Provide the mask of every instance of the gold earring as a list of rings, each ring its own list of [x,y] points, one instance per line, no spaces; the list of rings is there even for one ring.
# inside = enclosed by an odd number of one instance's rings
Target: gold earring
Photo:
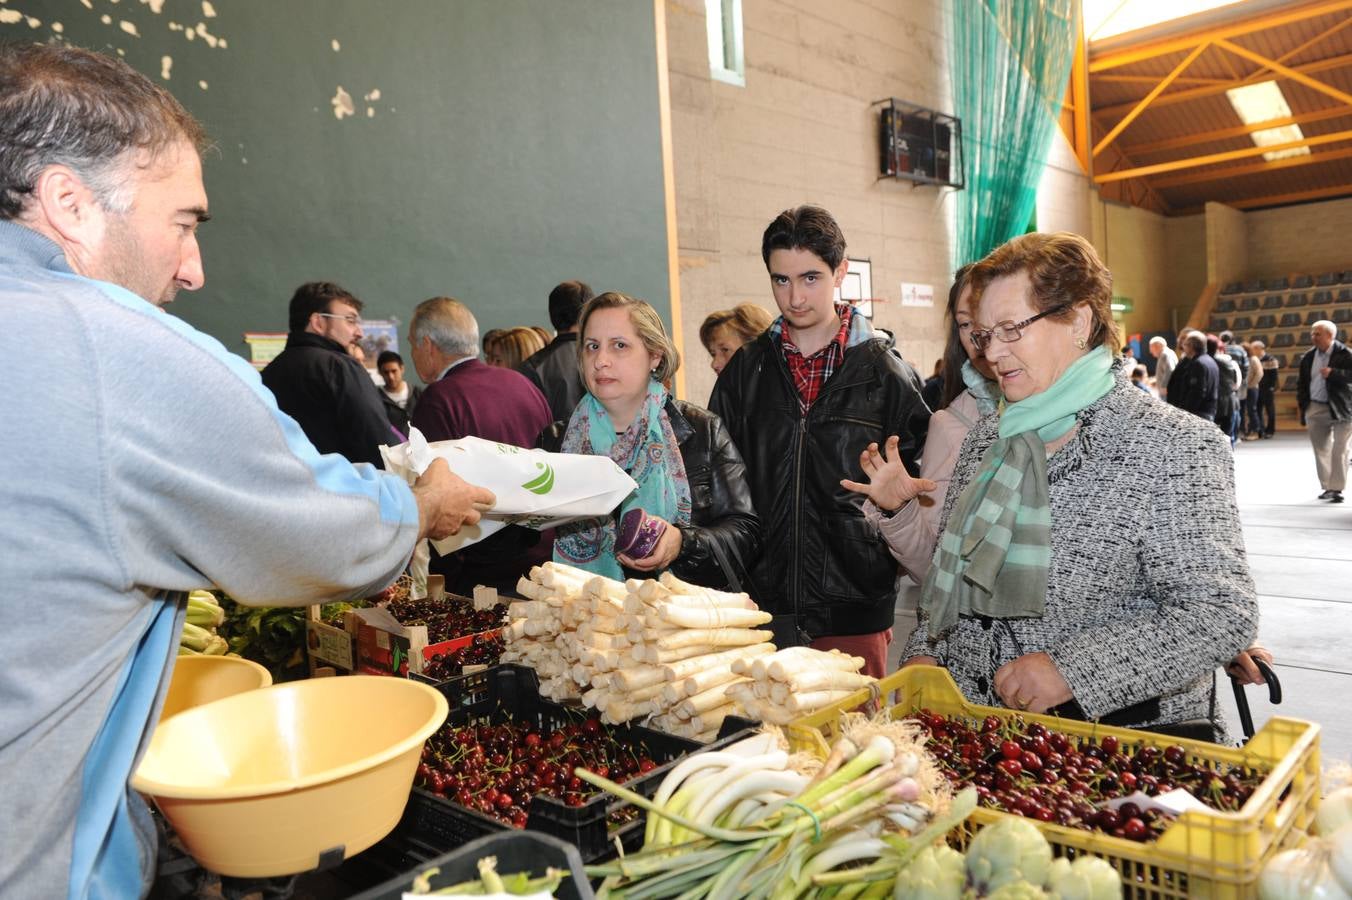
[[[1077,348],[1082,350],[1086,348],[1087,344],[1086,340],[1082,336],[1075,339],[1075,344]]]

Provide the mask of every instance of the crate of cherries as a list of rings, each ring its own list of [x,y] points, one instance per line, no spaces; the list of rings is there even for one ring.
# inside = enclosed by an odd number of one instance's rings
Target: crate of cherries
[[[404,626],[424,626],[427,630],[427,640],[429,645],[498,628],[505,622],[506,605],[498,604],[486,609],[475,609],[470,599],[446,594],[444,597],[415,599],[407,598],[392,601],[386,605],[387,610]]]
[[[1103,832],[1137,842],[1149,842],[1169,827],[1173,817],[1156,807],[1143,808],[1132,801],[1107,807],[1106,802],[1141,793],[1151,798],[1181,787],[1210,808],[1229,813],[1241,809],[1266,775],[1261,770],[1192,759],[1182,745],[1126,747],[1116,735],[1072,737],[1016,715],[975,720],[920,710],[912,716],[930,735],[928,748],[954,785],[975,785],[981,806],[1063,826]]]
[[[466,667],[478,667],[485,668],[495,666],[499,663],[505,644],[499,632],[495,631],[482,634],[476,634],[472,636],[470,643],[448,652],[434,652],[424,664],[421,678],[437,683],[465,674]]]
[[[578,846],[588,863],[614,852],[612,839],[617,836],[627,846],[636,846],[642,837],[641,812],[626,802],[614,800],[574,776],[573,769],[582,767],[624,784],[647,797],[653,794],[669,767],[687,754],[742,738],[751,724],[733,720],[725,725],[726,737],[708,746],[636,725],[606,726],[586,710],[558,705],[539,697],[535,671],[522,666],[504,665],[439,684],[452,709],[446,723],[425,744],[403,826],[428,843],[448,849],[488,833],[521,827],[554,835]]]

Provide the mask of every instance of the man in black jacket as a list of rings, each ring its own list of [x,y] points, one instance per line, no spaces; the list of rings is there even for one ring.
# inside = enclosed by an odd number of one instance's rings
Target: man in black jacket
[[[822,649],[834,647],[865,657],[867,673],[882,677],[894,619],[896,563],[840,480],[861,481],[860,453],[871,441],[882,445],[890,435],[899,435],[901,456],[912,473],[926,434],[930,412],[920,397],[920,379],[893,349],[892,339],[874,332],[867,319],[848,306],[834,304],[833,295],[847,271],[844,237],[833,217],[823,209],[805,206],[780,213],[763,234],[762,254],[781,315],[767,332],[742,347],[719,376],[709,406],[723,420],[742,456],[761,527],[762,553],[753,570],[751,592],[756,602]]]
[[[578,367],[578,344],[577,325],[582,309],[593,296],[592,288],[583,282],[575,280],[564,282],[556,286],[549,295],[548,306],[551,323],[557,334],[551,343],[524,361],[519,368],[544,394],[554,420],[567,422],[584,392]]]
[[[1207,353],[1206,338],[1199,332],[1193,331],[1184,334],[1179,346],[1184,355],[1170,378],[1167,401],[1171,404],[1214,422],[1216,417],[1220,379],[1217,361]]]
[[[362,365],[350,354],[349,348],[363,336],[360,324],[361,301],[335,283],[313,282],[300,285],[289,303],[289,332],[286,347],[261,373],[262,380],[275,396],[280,409],[295,419],[306,435],[321,453],[339,453],[353,463],[366,462],[382,468],[379,446],[401,443],[404,439],[390,425],[378,389]]]
[[[1314,450],[1318,477],[1324,492],[1318,498],[1341,504],[1346,480],[1349,444],[1352,439],[1352,351],[1336,339],[1337,328],[1331,321],[1321,320],[1311,326],[1312,348],[1301,357],[1298,380],[1297,401]]]

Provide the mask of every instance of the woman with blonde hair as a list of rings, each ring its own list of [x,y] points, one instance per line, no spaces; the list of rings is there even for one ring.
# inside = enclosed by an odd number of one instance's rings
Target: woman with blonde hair
[[[588,302],[579,319],[579,367],[586,390],[560,439],[558,422],[542,442],[546,450],[609,456],[637,482],[637,488],[612,515],[558,527],[553,554],[556,560],[617,579],[628,573],[650,576],[668,568],[680,578],[707,586],[742,590],[748,583],[747,568],[758,551],[759,522],[752,507],[743,462],[720,419],[707,410],[672,397],[667,386],[679,365],[679,356],[656,311],[645,301],[608,291]]]
[[[514,369],[519,369],[522,362],[544,347],[545,342],[534,328],[519,327],[491,331],[492,340],[485,339],[486,364],[493,366]]]
[[[773,322],[773,316],[761,307],[751,303],[743,303],[731,309],[717,311],[709,315],[702,324],[699,331],[701,341],[711,356],[710,366],[719,375],[731,358],[743,345],[753,340],[770,327]]]

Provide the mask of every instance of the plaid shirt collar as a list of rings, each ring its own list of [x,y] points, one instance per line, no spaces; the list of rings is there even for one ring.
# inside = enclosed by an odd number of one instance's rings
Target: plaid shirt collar
[[[835,309],[841,320],[841,327],[830,343],[810,356],[804,357],[792,339],[782,317],[777,318],[770,328],[771,338],[778,342],[798,394],[800,413],[805,416],[820,394],[826,382],[843,360],[855,311],[848,304],[836,304]]]

